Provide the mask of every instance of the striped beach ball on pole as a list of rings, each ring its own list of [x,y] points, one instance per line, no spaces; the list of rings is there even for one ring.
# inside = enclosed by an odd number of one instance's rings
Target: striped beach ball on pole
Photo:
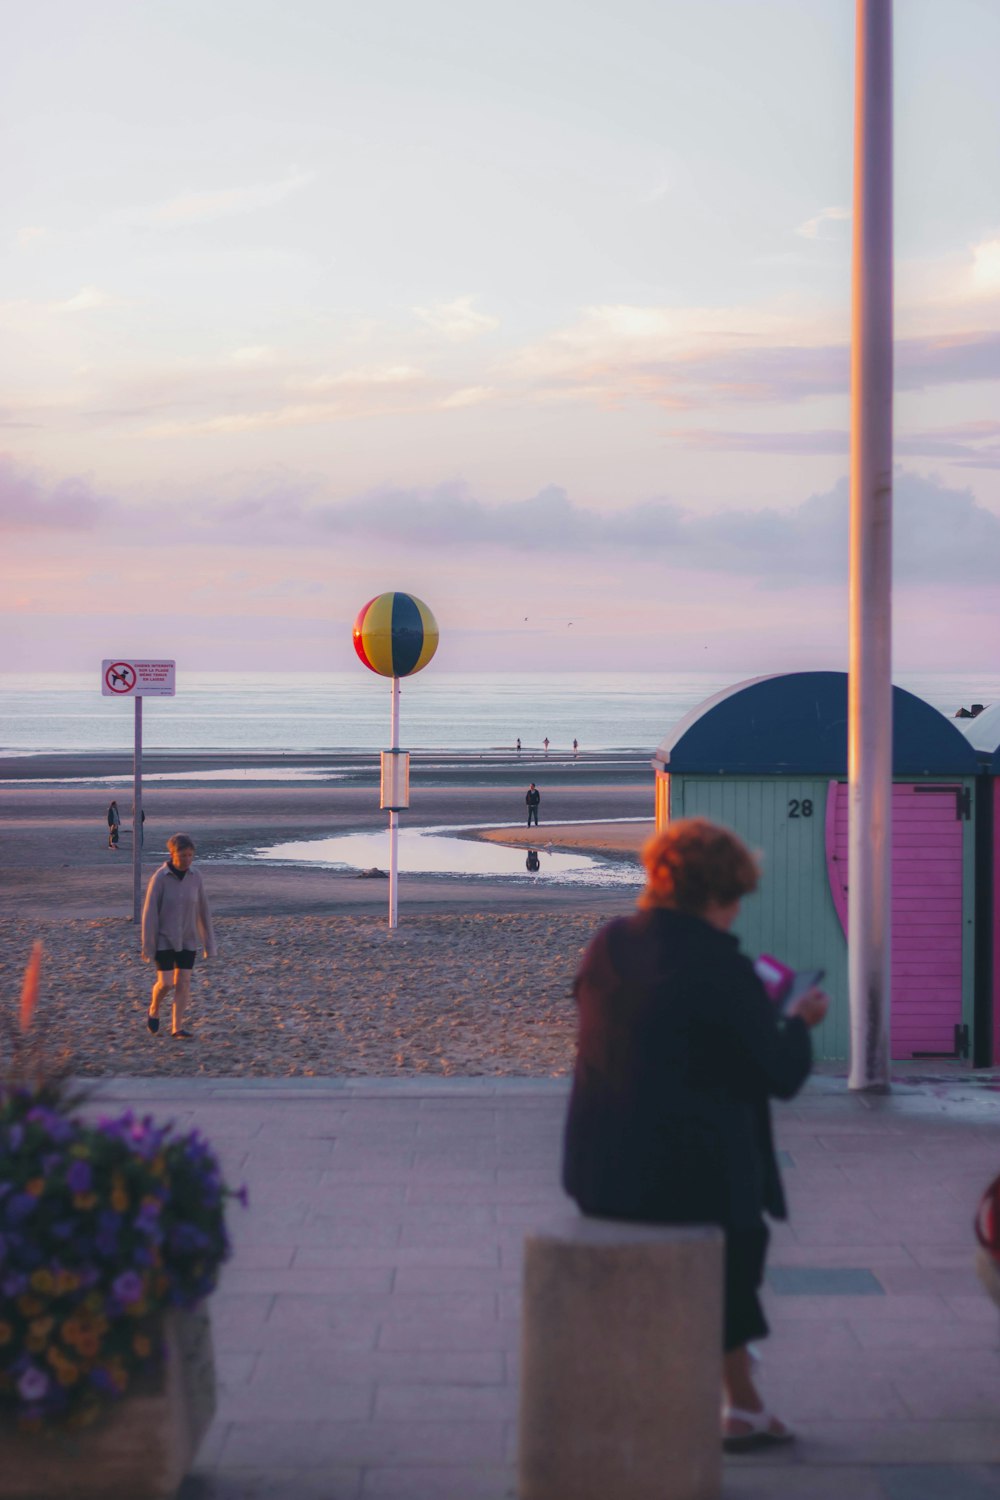
[[[375,597],[360,610],[353,627],[353,640],[356,653],[364,665],[380,675],[399,678],[411,675],[423,669],[433,658],[439,642],[438,626],[428,606],[414,596],[404,592],[388,592]]]

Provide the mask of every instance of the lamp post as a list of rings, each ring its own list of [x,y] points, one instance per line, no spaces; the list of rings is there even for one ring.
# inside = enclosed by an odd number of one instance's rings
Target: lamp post
[[[892,0],[856,0],[856,50],[851,375],[849,768],[849,873],[850,1089],[883,1092],[889,1088],[889,1045],[891,898],[892,697],[891,675],[893,308],[892,127]]]
[[[433,615],[427,606],[414,596],[398,591],[375,596],[361,609],[353,625],[353,642],[358,657],[368,669],[391,680],[390,748],[381,755],[381,807],[389,812],[389,927],[394,930],[398,924],[398,812],[409,806],[409,752],[399,749],[399,720],[400,678],[413,675],[429,663],[438,648],[439,632]]]

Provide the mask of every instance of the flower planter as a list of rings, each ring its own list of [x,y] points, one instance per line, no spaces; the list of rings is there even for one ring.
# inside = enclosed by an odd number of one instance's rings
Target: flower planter
[[[76,1432],[33,1435],[18,1430],[10,1423],[0,1425],[0,1500],[172,1500],[188,1470],[215,1410],[215,1375],[210,1321],[206,1305],[192,1311],[170,1311],[164,1314],[165,1363],[112,1408],[108,1417],[91,1428]]]

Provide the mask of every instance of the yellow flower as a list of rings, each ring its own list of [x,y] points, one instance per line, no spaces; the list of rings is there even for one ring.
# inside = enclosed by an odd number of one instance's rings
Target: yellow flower
[[[79,1283],[79,1277],[77,1273],[66,1269],[60,1269],[56,1278],[56,1292],[60,1295],[77,1290]]]
[[[77,1352],[84,1358],[93,1358],[100,1352],[100,1339],[96,1334],[88,1332],[80,1334],[76,1341]]]
[[[112,1191],[110,1199],[112,1208],[117,1213],[124,1214],[129,1209],[129,1198],[123,1187],[115,1187]]]
[[[45,1294],[51,1294],[55,1289],[55,1280],[51,1272],[45,1269],[40,1269],[31,1274],[30,1284],[35,1291]]]
[[[22,1294],[17,1300],[18,1309],[24,1317],[32,1318],[44,1311],[45,1303],[37,1297],[27,1294]]]
[[[77,1209],[83,1211],[89,1210],[97,1204],[98,1200],[97,1194],[93,1192],[79,1193],[73,1195],[73,1206]]]
[[[66,1361],[61,1364],[57,1371],[57,1381],[61,1386],[66,1387],[73,1385],[79,1378],[79,1370],[72,1362]]]
[[[62,1325],[60,1332],[64,1341],[74,1346],[82,1332],[82,1326],[78,1317],[70,1317]]]
[[[55,1319],[50,1316],[36,1318],[29,1326],[29,1335],[35,1337],[45,1339],[54,1327]]]
[[[25,1192],[34,1197],[40,1197],[44,1192],[45,1186],[45,1182],[44,1178],[38,1177],[29,1181],[25,1187]]]
[[[149,1165],[151,1171],[154,1176],[162,1176],[166,1169],[166,1160],[162,1153],[156,1156]]]

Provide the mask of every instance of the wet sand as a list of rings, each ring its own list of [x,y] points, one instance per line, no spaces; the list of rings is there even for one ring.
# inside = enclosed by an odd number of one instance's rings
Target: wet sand
[[[569,987],[583,947],[600,921],[633,908],[635,889],[562,886],[538,880],[405,876],[400,880],[400,927],[387,930],[387,882],[349,872],[258,863],[252,851],[280,842],[385,828],[386,816],[378,807],[377,767],[370,756],[335,763],[344,780],[331,782],[147,782],[143,885],[160,862],[166,837],[180,829],[192,835],[217,921],[220,957],[195,969],[191,1044],[149,1034],[144,1023],[152,972],[140,962],[133,922],[131,832],[124,832],[118,853],[108,850],[104,810],[115,794],[126,818],[132,795],[128,776],[115,785],[29,784],[23,773],[51,774],[52,761],[17,762],[21,784],[0,786],[0,991],[12,1007],[32,939],[42,937],[46,951],[41,1008],[56,1041],[69,1043],[80,1074],[496,1074],[538,1076],[565,1072],[571,1064],[574,1016]],[[645,759],[593,765],[441,757],[424,778],[416,764],[405,826],[466,828],[501,842],[581,849],[630,859],[652,825],[620,822],[650,816],[653,781]],[[105,758],[58,759],[58,777],[109,775]],[[522,797],[530,779],[542,788],[542,826],[528,839]],[[294,757],[307,770],[332,758]],[[581,819],[600,819],[604,825],[578,826]]]

